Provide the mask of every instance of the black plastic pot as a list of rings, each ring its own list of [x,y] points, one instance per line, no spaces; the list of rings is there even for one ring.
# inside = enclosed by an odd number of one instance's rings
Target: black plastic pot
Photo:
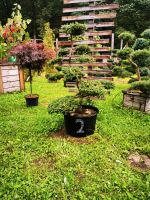
[[[81,115],[83,114],[76,115],[72,115],[72,113],[67,113],[69,114],[64,115],[65,126],[67,134],[71,135],[75,137],[84,137],[93,134],[95,130],[96,121],[97,115],[99,111],[98,109],[92,106],[82,106],[82,108],[87,109],[91,109],[92,111],[96,111],[93,114],[89,115]]]
[[[35,94],[31,95],[27,95],[25,96],[26,102],[26,106],[29,107],[34,106],[38,106],[38,103],[39,95]]]

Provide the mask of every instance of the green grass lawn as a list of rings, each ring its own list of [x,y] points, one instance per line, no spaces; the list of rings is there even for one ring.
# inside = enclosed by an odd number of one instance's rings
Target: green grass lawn
[[[97,128],[94,135],[88,137],[80,140],[76,140],[54,137],[55,132],[61,128],[63,124],[63,115],[48,115],[47,108],[49,102],[62,96],[68,95],[68,89],[63,87],[63,82],[49,84],[44,78],[36,78],[33,85],[34,89],[34,93],[40,94],[40,102],[39,107],[27,108],[25,104],[24,97],[25,93],[5,94],[0,96],[0,199],[5,200],[12,200],[16,199],[21,200],[56,200],[99,200],[103,199],[108,200],[125,200],[129,199],[142,200],[150,200],[150,173],[141,171],[134,169],[129,165],[128,160],[129,154],[136,152],[150,156],[150,116],[134,110],[122,107],[122,95],[121,90],[129,86],[125,84],[118,84],[115,89],[105,101],[99,100],[94,102],[100,110],[97,121]],[[28,93],[28,84],[26,93]]]

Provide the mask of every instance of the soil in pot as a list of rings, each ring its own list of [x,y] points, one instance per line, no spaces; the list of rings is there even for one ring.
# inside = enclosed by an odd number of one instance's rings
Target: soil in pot
[[[69,113],[65,115],[64,114],[65,126],[67,134],[71,135],[75,137],[84,137],[93,134],[95,130],[96,120],[97,114],[99,111],[98,109],[92,106],[82,106],[82,108],[77,110],[74,112]]]
[[[28,95],[25,96],[26,102],[26,106],[29,107],[34,106],[38,106],[38,103],[39,95],[35,94],[30,95],[32,94]]]

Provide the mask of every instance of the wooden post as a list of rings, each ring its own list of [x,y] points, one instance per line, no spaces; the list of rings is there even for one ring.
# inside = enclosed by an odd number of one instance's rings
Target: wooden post
[[[114,33],[112,33],[111,42],[111,49],[114,49]]]
[[[3,83],[2,76],[1,65],[0,68],[0,94],[4,92],[3,87]]]
[[[18,68],[19,72],[20,86],[20,91],[25,91],[25,87],[24,78],[24,73],[23,69],[20,68],[20,65]]]
[[[123,49],[123,39],[121,39],[120,49]]]

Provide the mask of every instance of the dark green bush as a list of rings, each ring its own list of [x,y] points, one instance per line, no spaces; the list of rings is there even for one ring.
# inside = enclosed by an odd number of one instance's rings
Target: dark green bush
[[[133,62],[137,64],[137,66],[142,67],[148,67],[150,64],[150,51],[145,49],[144,50],[140,50],[134,51],[131,55],[131,59],[132,57]]]
[[[133,42],[135,38],[135,34],[128,31],[125,31],[123,32],[119,35],[119,39],[123,39],[124,41],[129,43]]]
[[[145,67],[146,68],[141,68],[140,72],[141,76],[149,76],[150,74],[150,70],[149,69]]]
[[[83,34],[86,30],[87,28],[85,24],[80,24],[82,23],[74,22],[76,23],[72,23],[65,25],[62,26],[61,32],[63,32],[67,34],[69,34],[73,36],[75,36]]]
[[[148,81],[140,81],[133,83],[132,82],[131,89],[137,90],[141,90],[140,91],[145,94],[150,95],[150,80]]]
[[[58,64],[62,64],[62,57],[57,57],[57,58],[51,61],[52,66],[53,65]]]
[[[75,53],[78,55],[88,54],[91,53],[90,47],[87,45],[80,45],[76,47]]]
[[[141,35],[142,37],[146,39],[150,39],[150,29],[146,29]]]
[[[100,81],[96,80],[82,80],[79,85],[79,95],[83,97],[89,96],[98,97],[102,97],[103,99],[105,92],[102,85]]]
[[[142,79],[140,80],[145,81],[149,81],[150,80],[150,76],[144,76],[140,78]]]
[[[88,63],[95,62],[95,60],[92,56],[86,55],[81,55],[78,59],[77,57],[77,61],[81,63]]]
[[[102,80],[101,83],[105,89],[110,90],[110,89],[114,89],[115,87],[115,86],[114,82],[107,80]]]
[[[49,82],[54,81],[61,80],[59,79],[63,78],[63,73],[59,72],[60,73],[47,74],[46,77],[47,78]]]
[[[121,76],[123,78],[131,77],[133,74],[130,72],[126,70],[123,70]]]
[[[125,67],[125,70],[133,74],[137,73],[136,72],[136,70],[134,66],[133,65],[129,65]]]
[[[61,70],[62,72],[62,67],[60,66],[56,66],[55,69],[60,72]]]
[[[61,48],[59,51],[58,56],[61,57],[65,56],[69,54],[69,49],[67,48]]]
[[[49,104],[48,109],[49,114],[57,113],[61,113],[65,114],[66,113],[75,111],[79,106],[79,99],[78,99],[73,96],[65,96],[67,97],[62,97],[53,101],[53,102]]]
[[[123,71],[123,69],[119,66],[115,66],[112,71],[113,71],[113,76],[117,76],[121,77],[121,75]]]
[[[133,49],[131,48],[124,48],[126,49],[118,50],[117,55],[118,57],[124,60],[128,59],[130,55],[133,51]]]
[[[67,81],[76,81],[82,78],[84,75],[79,67],[72,67],[70,68],[63,68],[63,70],[62,70],[64,74],[64,80]]]
[[[142,38],[138,38],[138,40],[137,38],[133,46],[134,51],[135,50],[139,50],[140,48],[140,50],[144,49],[148,49],[149,47],[149,41],[146,39]]]

